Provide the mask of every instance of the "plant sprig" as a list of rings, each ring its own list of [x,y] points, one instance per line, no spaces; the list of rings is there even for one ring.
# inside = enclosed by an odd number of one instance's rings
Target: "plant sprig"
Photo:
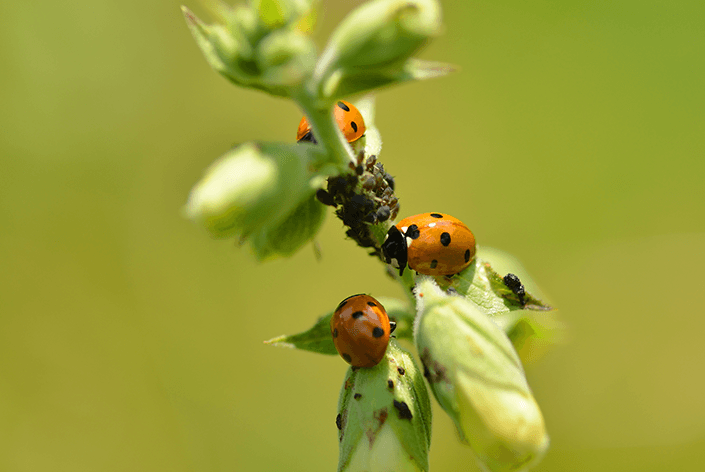
[[[351,12],[335,30],[320,56],[309,35],[317,17],[314,0],[255,0],[232,7],[215,0],[208,2],[218,22],[208,25],[182,6],[189,29],[211,67],[234,84],[292,100],[305,114],[318,144],[248,142],[228,151],[214,163],[192,190],[184,213],[219,238],[236,238],[249,244],[258,261],[290,256],[316,236],[326,213],[323,201],[336,207],[335,214],[349,228],[345,234],[383,262],[381,246],[400,208],[393,180],[381,163],[382,138],[374,123],[374,101],[370,95],[357,102],[368,128],[364,137],[349,144],[330,112],[338,99],[409,81],[444,76],[454,69],[446,64],[419,60],[413,55],[441,30],[441,11],[437,0],[371,0]],[[504,277],[494,271],[482,247],[471,265],[453,277],[428,277],[406,271],[402,277],[385,265],[385,270],[402,285],[407,300],[379,297],[391,319],[397,322],[396,338],[415,342],[423,369],[393,339],[382,362],[370,369],[350,368],[342,388],[336,421],[341,441],[339,471],[366,470],[372,462],[391,469],[428,470],[431,422],[429,397],[423,375],[437,400],[456,425],[461,440],[468,442],[481,462],[491,471],[523,470],[537,462],[549,445],[541,413],[526,382],[520,357],[538,339],[550,344],[555,338],[556,324],[538,316],[552,309],[510,273]],[[302,333],[274,338],[265,343],[331,355],[337,353],[330,334],[331,312],[319,317],[312,327]]]

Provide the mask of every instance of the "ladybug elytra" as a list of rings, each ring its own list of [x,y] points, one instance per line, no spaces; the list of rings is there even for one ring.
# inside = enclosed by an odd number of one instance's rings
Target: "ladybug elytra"
[[[365,294],[357,294],[344,299],[337,307],[330,321],[330,329],[336,349],[343,359],[354,367],[373,367],[381,361],[385,354],[391,333],[396,326],[389,318],[382,304],[374,298]]]
[[[336,103],[334,110],[334,117],[341,131],[349,143],[356,141],[365,134],[366,128],[363,117],[358,109],[349,102],[341,100]],[[305,115],[301,120],[297,132],[297,142],[307,142],[318,143],[313,135],[311,127]]]
[[[436,213],[424,213],[405,218],[390,228],[381,249],[387,263],[398,269],[401,277],[406,266],[421,274],[434,276],[443,275],[448,276],[456,274],[469,266],[476,253],[476,245],[474,236],[470,229],[458,219],[446,214]]]

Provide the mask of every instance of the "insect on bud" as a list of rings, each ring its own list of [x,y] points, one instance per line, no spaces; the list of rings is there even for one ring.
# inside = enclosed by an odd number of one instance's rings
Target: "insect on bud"
[[[424,366],[424,373],[436,398],[453,421],[462,440],[469,444],[480,461],[491,471],[508,471],[523,470],[542,456],[549,444],[543,417],[527,383],[519,358],[506,334],[470,301],[462,297],[445,294],[429,276],[417,284],[418,314],[415,329],[416,345]]]
[[[379,471],[427,471],[431,429],[431,411],[429,397],[420,372],[409,355],[398,346],[396,340],[392,338],[385,355],[380,363],[371,368],[349,368],[341,391],[336,421],[340,443],[340,452],[338,470],[346,472]]]

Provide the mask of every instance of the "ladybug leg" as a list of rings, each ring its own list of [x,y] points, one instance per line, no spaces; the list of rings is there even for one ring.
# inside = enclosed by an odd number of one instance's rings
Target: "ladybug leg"
[[[521,282],[518,276],[509,272],[503,279],[504,284],[516,295],[522,307],[526,305],[525,295],[526,295],[524,286]]]
[[[390,334],[394,332],[397,326],[397,323],[395,321],[391,321],[390,319]]]

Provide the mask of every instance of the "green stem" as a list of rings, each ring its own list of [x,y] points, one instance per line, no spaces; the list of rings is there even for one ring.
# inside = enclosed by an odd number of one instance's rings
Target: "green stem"
[[[336,164],[342,172],[349,171],[348,164],[354,160],[354,155],[352,149],[346,141],[333,116],[331,104],[327,103],[323,109],[317,97],[312,97],[305,87],[301,87],[292,97],[303,110],[310,124],[319,146],[323,147],[330,158],[330,162]]]

